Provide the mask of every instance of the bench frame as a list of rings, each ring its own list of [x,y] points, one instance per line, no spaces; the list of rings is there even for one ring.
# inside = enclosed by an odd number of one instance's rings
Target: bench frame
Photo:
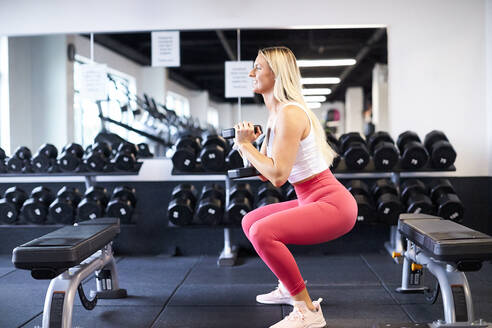
[[[43,315],[43,328],[51,328],[55,327],[68,328],[72,327],[72,318],[74,301],[78,286],[89,276],[94,272],[96,273],[97,289],[97,296],[93,294],[93,297],[107,298],[126,297],[126,290],[119,288],[117,271],[112,249],[112,241],[100,250],[96,252],[78,265],[70,268],[51,280],[46,296],[45,301]],[[97,278],[102,270],[110,270],[110,279],[106,279],[102,280]],[[108,292],[114,297],[103,297]]]

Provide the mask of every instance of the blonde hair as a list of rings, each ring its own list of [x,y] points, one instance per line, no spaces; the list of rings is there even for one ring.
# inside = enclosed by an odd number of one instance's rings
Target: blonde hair
[[[302,94],[302,89],[300,79],[301,77],[299,68],[294,55],[290,49],[286,47],[271,47],[258,50],[258,53],[264,56],[275,76],[274,91],[274,96],[280,103],[291,102],[296,102],[300,104],[305,108],[314,129],[316,143],[324,158],[329,167],[331,166],[335,157],[337,157],[337,153],[331,148],[327,141],[325,132],[319,120],[311,109],[307,107]]]

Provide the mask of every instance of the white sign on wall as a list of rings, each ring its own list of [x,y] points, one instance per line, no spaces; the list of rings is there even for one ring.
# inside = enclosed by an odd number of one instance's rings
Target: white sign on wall
[[[225,61],[225,98],[246,97],[253,97],[252,84],[252,79],[248,75],[251,70],[253,66],[253,61]]]
[[[152,66],[167,67],[180,67],[180,36],[179,31],[163,31],[159,32],[151,32],[152,56]]]
[[[107,65],[103,64],[85,64],[80,66],[80,86],[79,91],[81,97],[94,101],[103,100],[107,100],[107,84],[108,80],[107,75]]]

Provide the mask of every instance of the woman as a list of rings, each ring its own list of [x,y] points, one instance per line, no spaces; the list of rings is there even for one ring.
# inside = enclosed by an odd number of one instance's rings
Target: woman
[[[326,325],[320,306],[322,299],[312,301],[307,291],[306,286],[295,261],[285,244],[307,245],[326,242],[337,238],[349,232],[355,224],[357,215],[356,201],[343,185],[334,177],[329,168],[336,154],[328,145],[323,128],[313,112],[307,108],[301,92],[300,73],[294,54],[287,47],[274,47],[260,50],[249,75],[253,80],[253,91],[263,96],[265,104],[269,112],[265,141],[259,151],[251,144],[261,133],[255,131],[251,122],[243,122],[235,125],[236,135],[235,142],[241,153],[261,174],[260,178],[264,181],[269,180],[274,186],[281,186],[288,180],[294,187],[299,199],[265,206],[248,213],[242,220],[243,230],[259,255],[279,280],[279,286],[271,293],[257,296],[257,302],[272,304],[289,304],[295,306],[291,314],[269,328],[294,327],[322,327]]]

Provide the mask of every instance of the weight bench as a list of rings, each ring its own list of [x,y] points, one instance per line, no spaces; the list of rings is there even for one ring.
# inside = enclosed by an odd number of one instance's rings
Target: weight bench
[[[430,288],[422,286],[422,277],[424,267],[437,278],[438,284],[432,293],[432,297],[427,297],[428,301],[434,303],[440,290],[442,296],[445,320],[437,320],[430,324],[379,324],[379,327],[416,327],[416,325],[435,328],[440,327],[476,327],[492,327],[492,325],[481,320],[475,320],[471,292],[469,285],[464,272],[480,270],[483,261],[492,259],[492,237],[459,224],[439,217],[422,214],[402,214],[399,219],[398,228],[400,234],[407,239],[407,247],[403,254],[394,253],[394,256],[404,256],[402,279],[402,286],[397,289],[398,292],[407,293],[429,293]]]
[[[87,310],[91,310],[95,307],[98,298],[121,298],[126,297],[126,290],[119,288],[115,261],[112,250],[112,241],[120,231],[119,219],[111,218],[101,218],[82,222],[77,225],[64,227],[13,249],[12,262],[16,268],[30,270],[33,279],[51,279],[45,300],[43,315],[43,328],[68,328],[72,326],[72,317],[74,298],[77,290],[82,304]],[[91,300],[86,299],[81,282],[93,272],[96,276],[97,292],[91,291]]]

